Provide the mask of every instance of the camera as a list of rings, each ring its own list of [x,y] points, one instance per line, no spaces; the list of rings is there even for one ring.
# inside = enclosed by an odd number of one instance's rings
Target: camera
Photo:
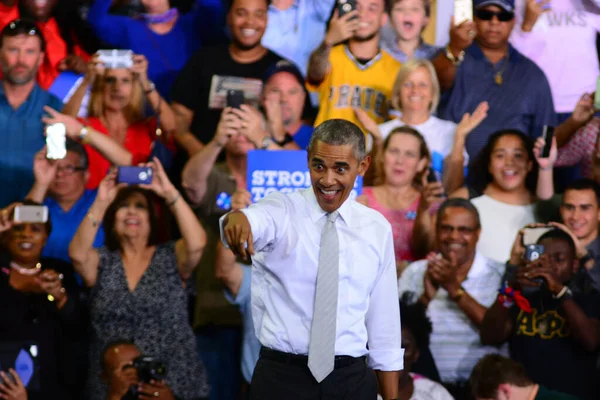
[[[133,360],[132,366],[127,366],[124,368],[135,368],[137,371],[139,382],[148,383],[151,381],[161,381],[165,379],[166,375],[166,368],[164,364],[153,357],[141,355]],[[130,400],[139,399],[139,395],[137,386],[131,386],[127,394],[121,400]]]

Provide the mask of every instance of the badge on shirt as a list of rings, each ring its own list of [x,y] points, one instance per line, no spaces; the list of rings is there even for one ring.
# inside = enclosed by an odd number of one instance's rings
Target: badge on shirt
[[[405,218],[410,221],[415,220],[417,215],[416,211],[409,211],[405,213]]]
[[[231,196],[229,193],[225,192],[220,192],[222,193],[219,193],[216,199],[216,205],[221,209],[226,210],[230,210],[231,208]]]

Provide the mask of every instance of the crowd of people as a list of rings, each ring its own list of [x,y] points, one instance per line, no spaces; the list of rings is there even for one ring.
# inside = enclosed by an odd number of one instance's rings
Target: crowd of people
[[[110,400],[146,398],[192,400],[268,399],[271,388],[252,384],[255,372],[277,379],[277,367],[254,369],[260,357],[274,357],[268,345],[291,343],[310,329],[310,316],[295,329],[276,331],[256,310],[284,300],[293,279],[317,279],[296,270],[267,288],[255,288],[254,267],[223,243],[220,219],[232,210],[244,210],[253,204],[248,174],[250,152],[314,150],[314,129],[330,120],[346,120],[362,130],[368,155],[358,160],[363,192],[346,202],[382,215],[392,232],[398,294],[392,313],[399,308],[404,365],[397,382],[398,400],[492,399],[600,399],[600,121],[595,94],[600,67],[596,43],[600,29],[600,6],[593,0],[472,0],[473,17],[462,22],[442,13],[436,0],[0,0],[0,314],[0,400],[77,399]],[[451,21],[444,47],[426,43],[422,33],[437,18]],[[52,160],[46,136],[48,126],[64,126],[66,156]],[[118,172],[127,166],[146,167],[153,179],[137,184],[124,183]],[[15,210],[22,206],[40,206],[48,215],[43,221],[18,221]],[[363,258],[379,245],[380,230],[362,231]],[[339,295],[340,304],[370,288],[342,282]],[[335,185],[348,192],[353,186],[340,163]],[[243,92],[242,104],[231,104],[229,92]],[[123,50],[117,63],[107,58],[106,50]],[[367,276],[356,258],[352,277]],[[279,223],[304,210],[296,209],[281,217]],[[280,246],[302,247],[298,239]],[[365,330],[378,331],[371,318]],[[395,399],[380,390],[382,400]],[[291,315],[296,304],[286,304]]]

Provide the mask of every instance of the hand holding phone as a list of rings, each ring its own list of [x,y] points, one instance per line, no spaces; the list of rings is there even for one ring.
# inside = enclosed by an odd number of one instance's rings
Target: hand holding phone
[[[550,155],[551,150],[553,141],[555,128],[552,126],[545,125],[547,126],[544,126],[543,136],[545,143],[540,155],[541,158],[548,158]]]
[[[243,91],[239,90],[229,90],[228,89],[226,98],[227,102],[227,107],[238,109],[240,109],[241,105],[245,103],[245,96]]]

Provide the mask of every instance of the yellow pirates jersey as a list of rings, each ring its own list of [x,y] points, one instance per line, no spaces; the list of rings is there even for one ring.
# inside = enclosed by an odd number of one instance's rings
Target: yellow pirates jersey
[[[364,65],[357,61],[346,45],[338,45],[332,49],[329,58],[330,68],[323,81],[317,85],[307,84],[308,91],[319,92],[320,109],[315,122],[315,127],[327,119],[344,119],[352,122],[364,129],[356,117],[353,108],[360,108],[366,111],[378,124],[385,122],[388,112],[392,89],[401,64],[390,55],[382,50],[374,58]]]

